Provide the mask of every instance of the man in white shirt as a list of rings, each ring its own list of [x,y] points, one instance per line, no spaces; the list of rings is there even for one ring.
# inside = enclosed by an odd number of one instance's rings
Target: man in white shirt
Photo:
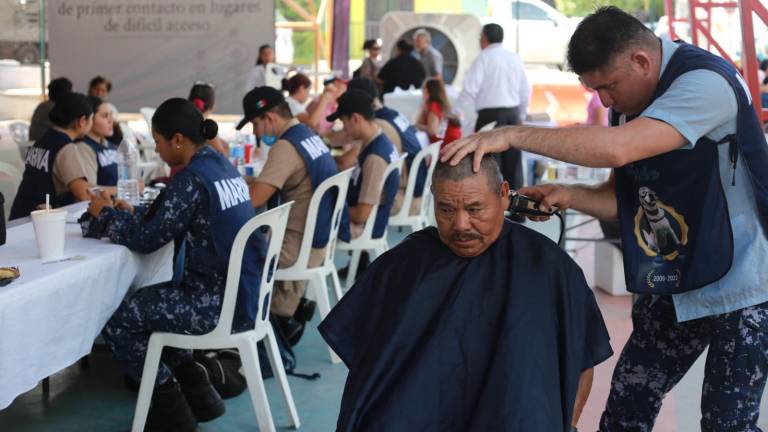
[[[503,48],[501,44],[504,34],[501,25],[490,23],[483,27],[480,39],[481,53],[472,64],[464,80],[458,105],[463,107],[474,106],[478,114],[475,131],[492,122],[496,121],[496,127],[508,125],[520,125],[526,114],[530,98],[531,88],[525,72],[522,60],[514,53]],[[498,161],[505,179],[514,190],[523,186],[523,171],[521,153],[517,150],[510,150],[500,154]]]

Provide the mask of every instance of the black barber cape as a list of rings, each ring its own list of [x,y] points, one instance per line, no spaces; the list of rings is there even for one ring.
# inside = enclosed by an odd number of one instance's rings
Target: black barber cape
[[[320,325],[321,334],[349,368],[336,431],[456,431],[552,432],[569,430],[580,373],[612,356],[608,335],[594,297],[577,265],[550,240],[520,225],[506,221],[500,237],[484,254],[473,258],[458,257],[441,242],[434,226],[417,232],[375,261]]]

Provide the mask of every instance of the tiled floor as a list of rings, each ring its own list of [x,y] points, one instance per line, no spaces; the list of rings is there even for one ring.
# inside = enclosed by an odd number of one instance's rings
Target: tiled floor
[[[0,411],[0,432],[86,432],[91,431],[120,432],[129,430],[135,402],[135,394],[124,388],[113,359],[98,347],[90,357],[90,367],[84,370],[74,365],[51,378],[51,393],[48,399],[43,397],[40,386],[21,396],[7,409]],[[345,366],[331,364],[325,346],[313,325],[297,348],[298,364],[297,371],[307,373],[318,372],[322,377],[315,382],[293,377],[289,378],[304,431],[333,431],[346,373]],[[616,355],[596,368],[593,390],[579,426],[581,431],[594,431],[607,396],[612,371],[618,355],[631,330],[630,313],[631,299],[627,297],[613,297],[597,292],[597,298],[611,336]],[[661,432],[692,432],[698,430],[700,390],[704,365],[702,358],[666,399],[654,430]],[[225,416],[200,427],[201,432],[257,430],[249,397],[246,393],[227,402],[227,412]],[[267,380],[267,389],[276,421],[281,430],[287,430],[288,422],[275,381]],[[580,249],[574,254],[590,280],[592,264],[590,246],[570,245]],[[588,226],[579,233],[580,238],[594,233],[596,228]],[[390,232],[392,245],[403,237],[402,233]],[[549,227],[537,224],[536,228],[552,235],[557,234]],[[762,416],[761,427],[768,430],[768,417]],[[767,412],[768,407],[764,399],[763,412]]]

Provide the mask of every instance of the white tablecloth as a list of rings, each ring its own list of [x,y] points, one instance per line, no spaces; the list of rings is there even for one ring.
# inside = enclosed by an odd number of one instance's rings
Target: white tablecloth
[[[71,223],[66,224],[65,256],[81,255],[86,259],[47,264],[42,264],[38,257],[33,228],[30,222],[10,228],[7,233],[7,244],[0,247],[0,267],[15,266],[19,268],[21,277],[5,287],[0,287],[0,409],[7,407],[18,395],[35,387],[40,380],[69,366],[90,352],[94,339],[120,303],[129,288],[170,280],[173,248],[170,244],[152,254],[141,255],[107,241],[82,238],[79,224]]]

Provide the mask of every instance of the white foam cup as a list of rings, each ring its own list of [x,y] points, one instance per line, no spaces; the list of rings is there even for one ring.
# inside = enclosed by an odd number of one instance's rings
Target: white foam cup
[[[44,262],[54,261],[63,258],[64,254],[65,234],[65,228],[67,211],[62,209],[54,209],[50,210],[39,210],[31,212],[31,218],[33,223],[40,259]]]

